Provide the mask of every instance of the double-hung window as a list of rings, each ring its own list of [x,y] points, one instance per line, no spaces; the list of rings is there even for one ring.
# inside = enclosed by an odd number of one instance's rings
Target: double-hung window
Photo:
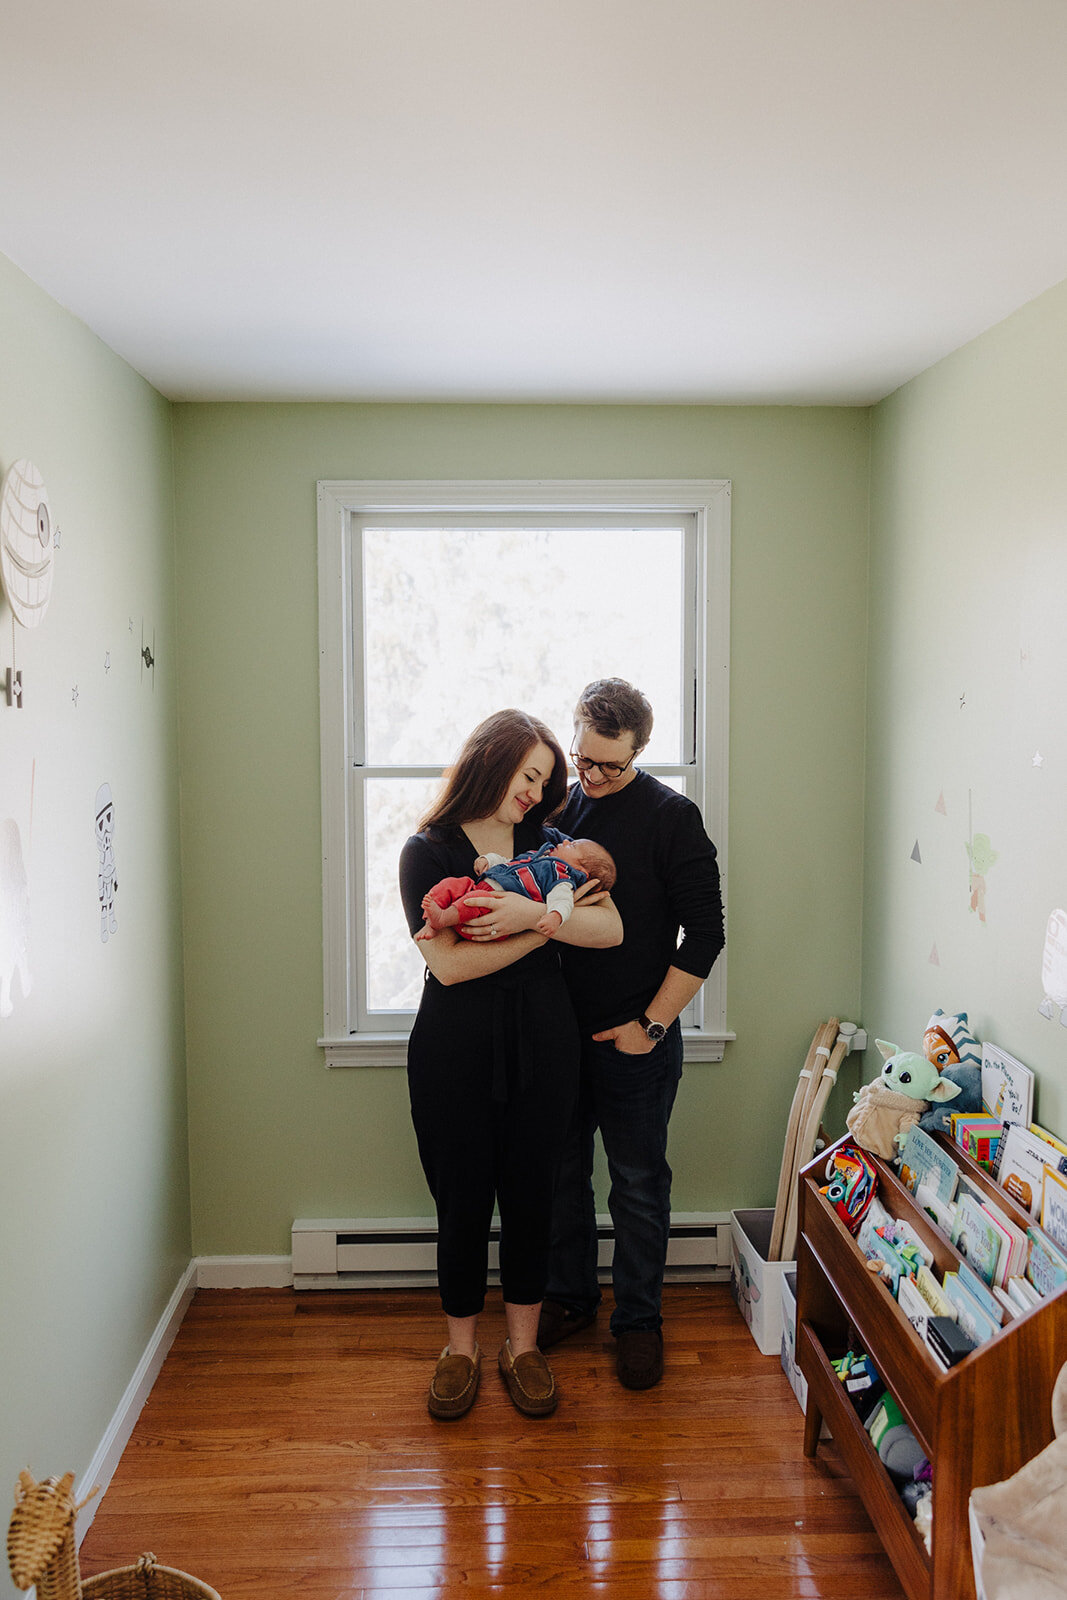
[[[400,1063],[421,989],[423,965],[404,921],[397,884],[397,858],[468,732],[492,711],[514,705],[542,719],[570,749],[573,707],[583,685],[597,677],[618,676],[635,683],[653,703],[656,726],[640,765],[697,802],[718,850],[725,894],[728,682],[729,483],[722,481],[567,481],[521,482],[324,482],[319,485],[320,678],[323,822],[324,1046],[328,1065]],[[719,1059],[726,1037],[724,956],[683,1018],[688,1058]]]

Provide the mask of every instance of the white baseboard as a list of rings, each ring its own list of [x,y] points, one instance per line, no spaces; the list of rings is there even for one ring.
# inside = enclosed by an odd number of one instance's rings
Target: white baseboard
[[[279,1256],[222,1256],[198,1257],[193,1264],[196,1274],[196,1287],[211,1289],[240,1288],[290,1288],[293,1282],[292,1261],[290,1255]]]
[[[76,1487],[75,1498],[81,1502],[95,1487],[100,1489],[77,1516],[76,1530],[79,1545],[92,1522],[97,1507],[110,1482],[142,1409],[193,1297],[197,1283],[197,1264],[193,1260],[182,1275],[150,1338],[146,1348],[82,1480]]]

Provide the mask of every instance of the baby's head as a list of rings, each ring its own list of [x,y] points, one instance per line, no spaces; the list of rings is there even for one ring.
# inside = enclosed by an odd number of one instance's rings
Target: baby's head
[[[605,848],[589,838],[564,841],[552,849],[551,854],[582,870],[591,878],[597,878],[600,890],[610,891],[616,882],[616,868],[613,858]]]

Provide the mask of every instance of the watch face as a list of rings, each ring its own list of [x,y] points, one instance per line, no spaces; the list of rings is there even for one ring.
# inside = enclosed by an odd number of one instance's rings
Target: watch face
[[[652,1043],[658,1043],[664,1038],[667,1030],[664,1024],[650,1021],[645,1026],[646,1035]]]

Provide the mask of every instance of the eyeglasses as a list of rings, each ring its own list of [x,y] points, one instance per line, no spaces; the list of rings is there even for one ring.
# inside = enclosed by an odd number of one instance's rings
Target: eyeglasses
[[[587,772],[593,768],[597,768],[605,780],[612,781],[621,776],[631,764],[638,752],[634,752],[626,763],[622,764],[614,762],[598,762],[582,756],[571,750],[570,759],[577,770],[583,773]]]

